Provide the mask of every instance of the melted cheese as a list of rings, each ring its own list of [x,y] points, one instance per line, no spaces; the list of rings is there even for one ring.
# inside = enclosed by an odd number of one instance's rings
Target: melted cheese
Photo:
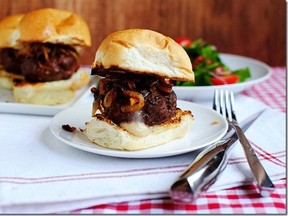
[[[142,137],[147,135],[152,132],[152,128],[146,125],[142,122],[138,121],[134,121],[127,123],[129,122],[122,123],[121,122],[120,127],[124,129],[135,136]]]

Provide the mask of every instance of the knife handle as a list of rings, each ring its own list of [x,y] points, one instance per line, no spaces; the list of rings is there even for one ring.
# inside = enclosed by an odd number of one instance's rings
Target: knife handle
[[[235,130],[238,136],[244,150],[245,155],[251,170],[258,185],[258,190],[262,197],[267,197],[274,191],[275,187],[273,183],[268,175],[265,170],[263,166],[259,160],[251,145],[249,141],[240,127],[236,121],[232,121],[231,125]]]
[[[170,195],[173,200],[181,202],[191,202],[195,200],[202,192],[207,190],[215,181],[217,177],[226,166],[227,165],[228,157],[229,153],[232,148],[235,139],[231,138],[226,140],[221,140],[211,146],[207,148],[197,156],[190,166],[186,168],[183,172],[170,188]]]

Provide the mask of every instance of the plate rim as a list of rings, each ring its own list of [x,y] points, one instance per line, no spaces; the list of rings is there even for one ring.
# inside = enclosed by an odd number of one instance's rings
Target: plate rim
[[[60,136],[57,129],[54,128],[55,120],[60,117],[63,113],[71,111],[71,109],[80,109],[77,107],[92,105],[89,103],[84,103],[73,106],[60,112],[53,117],[50,122],[49,127],[50,131],[56,139],[60,140],[62,143],[80,150],[92,153],[99,155],[122,158],[140,159],[159,158],[178,155],[187,153],[195,151],[208,146],[222,138],[225,134],[228,128],[228,124],[225,118],[214,110],[202,105],[195,103],[183,100],[177,100],[177,104],[182,103],[187,104],[190,106],[205,110],[206,112],[210,112],[217,116],[224,124],[222,128],[223,132],[218,135],[217,137],[210,141],[205,143],[200,146],[193,148],[189,148],[185,150],[181,149],[177,149],[177,151],[169,151],[165,153],[145,152],[145,150],[150,150],[152,148],[135,151],[131,151],[115,150],[102,147],[96,144],[91,142],[90,144],[96,146],[96,148],[92,148],[86,145],[82,145],[75,143]],[[158,146],[152,147],[155,148],[166,144],[163,144]],[[87,137],[87,141],[89,141],[88,139]],[[83,122],[84,123],[85,119]],[[59,130],[59,125],[58,128]],[[65,132],[68,133],[70,132]]]

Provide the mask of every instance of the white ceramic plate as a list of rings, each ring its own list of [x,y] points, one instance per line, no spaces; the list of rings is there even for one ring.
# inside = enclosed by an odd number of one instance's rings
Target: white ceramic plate
[[[184,110],[191,110],[194,116],[195,120],[188,134],[184,137],[180,139],[177,139],[162,145],[144,150],[138,151],[125,151],[106,149],[91,142],[79,129],[85,129],[85,122],[91,121],[91,104],[80,104],[67,109],[54,116],[50,125],[50,129],[53,135],[61,141],[66,144],[85,151],[108,156],[128,158],[149,158],[162,157],[176,155],[194,151],[211,144],[221,138],[226,133],[228,126],[225,119],[215,111],[200,105],[185,101],[178,100],[177,103],[180,108]],[[77,131],[73,133],[64,131],[61,126],[66,124],[76,127]]]
[[[11,113],[24,114],[39,115],[43,115],[52,116],[61,111],[71,106],[72,105],[82,97],[85,92],[89,91],[90,87],[95,84],[98,80],[99,78],[95,76],[90,81],[87,85],[76,92],[76,97],[71,101],[65,104],[52,106],[46,105],[39,105],[29,104],[19,103],[15,102],[13,98],[12,91],[10,90],[0,89],[0,113]],[[90,76],[90,69],[87,67],[81,67],[80,70],[85,70]]]
[[[238,93],[249,88],[254,85],[263,81],[269,78],[272,73],[272,69],[266,64],[260,61],[250,58],[237,55],[227,54],[220,54],[221,60],[229,67],[233,70],[239,69],[247,67],[250,69],[251,77],[246,81],[241,83],[235,84],[216,86],[196,86],[186,87],[174,86],[173,89],[177,95],[177,99],[196,101],[211,99],[213,98],[214,90],[217,89],[225,89],[235,92],[233,93]]]

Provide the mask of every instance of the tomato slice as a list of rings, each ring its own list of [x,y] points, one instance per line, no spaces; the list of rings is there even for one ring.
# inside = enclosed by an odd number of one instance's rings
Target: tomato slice
[[[233,84],[238,82],[239,80],[239,76],[237,75],[225,75],[227,76],[211,77],[210,79],[212,84],[214,85],[218,85]]]
[[[192,45],[192,40],[190,38],[186,37],[179,37],[174,40],[183,47],[188,47]]]

